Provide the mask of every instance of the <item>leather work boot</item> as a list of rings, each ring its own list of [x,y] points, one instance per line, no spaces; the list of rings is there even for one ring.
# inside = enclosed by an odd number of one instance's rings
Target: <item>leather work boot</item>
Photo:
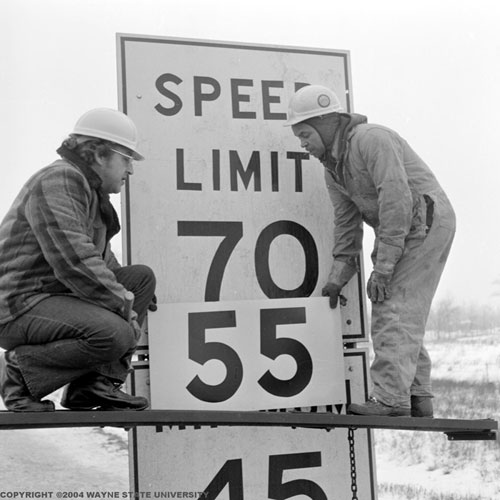
[[[433,406],[431,397],[415,396],[411,396],[411,417],[420,417],[433,418]]]
[[[146,397],[130,395],[120,389],[121,385],[116,383],[104,376],[93,374],[90,376],[83,377],[71,383],[65,389],[61,401],[62,406],[69,409],[82,411],[95,409],[100,410],[144,410],[149,406],[149,402]]]
[[[53,402],[49,400],[40,400],[33,398],[26,385],[19,367],[16,356],[14,351],[8,351],[0,355],[0,393],[7,410],[17,412],[40,412],[55,411],[55,406]]]
[[[362,404],[351,404],[348,406],[347,413],[351,414],[367,416],[394,416],[398,417],[403,416],[410,416],[411,410],[409,408],[398,406],[394,407],[383,404],[371,396],[369,400]]]

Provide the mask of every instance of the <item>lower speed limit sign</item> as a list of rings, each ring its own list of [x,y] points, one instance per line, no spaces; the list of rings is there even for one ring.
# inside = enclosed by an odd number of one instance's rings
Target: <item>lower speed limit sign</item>
[[[221,302],[160,304],[156,313],[150,316],[149,331],[152,409],[214,409],[255,410],[345,403],[344,369],[339,309],[331,310],[327,299],[322,297]]]

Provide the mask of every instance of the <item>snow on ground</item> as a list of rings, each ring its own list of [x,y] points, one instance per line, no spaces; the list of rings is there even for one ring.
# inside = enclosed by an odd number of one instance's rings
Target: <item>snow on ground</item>
[[[500,483],[485,483],[479,471],[472,465],[464,469],[451,471],[445,473],[441,470],[429,471],[425,464],[401,466],[387,459],[377,456],[377,472],[378,484],[387,483],[402,485],[412,485],[418,488],[423,488],[433,493],[462,496],[470,495],[480,496],[486,500],[498,500],[500,496]],[[379,494],[379,500],[392,500],[393,495],[384,493],[383,495]],[[401,497],[396,500],[405,500]]]
[[[459,381],[484,382],[493,382],[500,383],[500,333],[495,331],[490,333],[478,334],[464,334],[460,336],[454,336],[445,341],[430,340],[426,344],[433,362],[432,375],[433,379],[451,379]]]
[[[129,491],[128,466],[128,455],[123,440],[117,440],[114,434],[98,428],[3,430],[0,435],[0,492],[51,492],[55,493],[60,492],[116,491],[122,492]]]
[[[110,492],[129,492],[127,432],[122,429],[109,427],[101,428],[57,428],[10,430],[0,430],[0,495],[15,492],[61,492],[87,492],[91,491]],[[50,396],[56,404],[57,408],[61,409],[58,403],[59,391]],[[0,410],[5,410],[0,398]]]
[[[491,450],[484,453],[480,463],[472,452],[470,460],[463,460],[459,467],[435,468],[429,465],[436,459],[430,456],[431,452],[422,452],[428,459],[424,464],[410,465],[399,456],[379,447],[376,454],[378,484],[411,485],[424,488],[430,492],[449,495],[453,494],[460,498],[470,495],[474,498],[481,498],[485,500],[500,500],[500,464],[498,460],[498,450],[500,443],[497,439],[496,444],[490,446]],[[500,333],[496,331],[486,333],[452,334],[445,339],[437,339],[435,335],[429,335],[426,345],[433,363],[432,376],[433,380],[446,379],[479,383],[492,382],[500,385]],[[379,500],[406,500],[388,493],[379,494]],[[375,441],[382,441],[391,431],[375,431]],[[466,445],[467,441],[458,441],[450,444],[458,449]],[[498,420],[500,415],[486,414],[480,418],[491,418]],[[474,447],[486,447],[488,442],[476,441]],[[446,440],[445,436],[437,434],[432,438]],[[477,405],[481,409],[481,401],[477,400]],[[440,394],[436,392],[435,399],[439,398]],[[397,434],[402,436],[405,431],[401,431]],[[424,496],[416,498],[428,499]]]

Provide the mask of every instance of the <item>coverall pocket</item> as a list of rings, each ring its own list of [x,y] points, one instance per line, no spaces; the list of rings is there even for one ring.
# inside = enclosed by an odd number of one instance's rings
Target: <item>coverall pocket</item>
[[[413,208],[413,218],[411,228],[410,227],[409,239],[424,239],[428,233],[432,225],[434,217],[434,201],[429,195],[425,194],[423,195],[418,195]]]
[[[425,194],[423,196],[425,203],[425,231],[427,235],[432,226],[434,218],[434,201],[429,195]]]

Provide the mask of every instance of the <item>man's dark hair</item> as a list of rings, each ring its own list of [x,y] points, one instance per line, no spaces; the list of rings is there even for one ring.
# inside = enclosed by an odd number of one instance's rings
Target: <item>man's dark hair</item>
[[[62,146],[79,156],[87,166],[91,166],[95,161],[95,157],[98,156],[106,158],[110,156],[111,154],[112,143],[103,139],[95,138],[89,138],[79,135],[73,134],[63,141]]]

